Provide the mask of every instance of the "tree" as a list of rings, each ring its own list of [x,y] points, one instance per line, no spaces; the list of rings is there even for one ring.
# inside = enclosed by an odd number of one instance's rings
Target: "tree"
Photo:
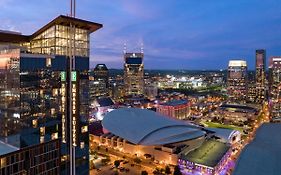
[[[115,160],[114,163],[115,167],[118,168],[120,164],[120,161],[119,160]]]
[[[143,171],[142,170],[141,175],[148,175],[148,172],[147,171]]]
[[[134,162],[138,164],[142,163],[141,162],[141,159],[139,158],[134,158]]]
[[[171,167],[167,166],[165,168],[165,174],[171,174],[172,173],[170,168]]]
[[[177,166],[175,166],[173,175],[182,175],[182,174],[179,167]]]
[[[110,162],[110,158],[109,157],[105,157],[107,158],[101,160],[102,164],[105,165]]]

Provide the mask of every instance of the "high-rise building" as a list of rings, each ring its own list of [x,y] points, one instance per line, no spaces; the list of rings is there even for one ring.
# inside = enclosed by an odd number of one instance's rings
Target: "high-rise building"
[[[93,71],[93,79],[90,80],[90,85],[91,101],[94,100],[99,97],[105,97],[109,95],[109,74],[108,69],[105,64],[97,64]]]
[[[269,71],[269,93],[271,105],[271,114],[272,120],[279,121],[281,121],[281,57],[272,57],[270,58]]]
[[[144,91],[144,66],[143,62],[144,54],[142,53],[125,53],[124,56],[124,78],[125,92],[127,96],[133,95],[131,96],[143,95]]]
[[[244,102],[247,98],[247,65],[246,61],[242,60],[230,60],[229,63],[228,67],[227,82],[227,90],[230,100],[235,101]]]
[[[100,24],[66,16],[59,16],[30,36],[8,32],[0,32],[0,42],[3,46],[0,55],[0,142],[16,149],[16,152],[10,151],[5,153],[0,150],[1,164],[2,169],[2,156],[6,161],[3,167],[8,174],[70,174],[70,158],[76,159],[76,174],[89,174],[89,136],[88,132],[89,104],[89,44],[90,34],[103,26]],[[71,73],[68,73],[69,52],[74,48],[75,68]],[[12,162],[13,156],[15,161],[17,156],[22,161],[20,167],[15,168],[11,171],[9,166]],[[75,154],[70,154],[70,144],[75,148]],[[70,110],[72,114],[72,122],[70,122]],[[75,30],[71,30],[71,26],[75,26]],[[71,88],[68,80],[72,80]],[[70,88],[72,89],[72,94],[68,93]],[[75,47],[70,44],[75,42]]]
[[[264,101],[266,94],[266,51],[261,49],[262,50],[256,50],[256,74],[255,78],[256,82],[256,102],[262,103]]]

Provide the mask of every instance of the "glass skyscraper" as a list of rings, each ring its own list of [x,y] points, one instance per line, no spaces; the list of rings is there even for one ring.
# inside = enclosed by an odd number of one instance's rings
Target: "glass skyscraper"
[[[90,34],[103,26],[100,24],[66,16],[59,16],[36,32],[30,36],[22,35],[18,33],[10,32],[0,32],[0,44],[1,42],[0,62],[0,142],[5,145],[16,149],[21,156],[21,151],[30,150],[36,150],[22,155],[23,165],[13,171],[10,171],[9,162],[10,156],[6,156],[7,152],[3,153],[0,152],[1,164],[3,156],[7,162],[0,167],[10,174],[39,174],[43,172],[53,174],[69,174],[69,155],[70,139],[75,147],[76,174],[89,174],[89,139],[88,128],[89,106],[89,56]],[[75,56],[75,70],[70,75],[67,73],[69,54],[73,48]],[[69,86],[67,79],[71,77],[72,89],[71,109],[69,107],[70,96],[68,92]],[[69,123],[69,109],[72,110],[73,123]],[[70,25],[74,26],[75,30],[71,33]],[[33,157],[35,161],[31,165],[29,162]],[[70,131],[74,136],[70,138]],[[43,154],[49,155],[40,157]],[[46,163],[42,167],[42,162]],[[74,33],[74,37],[70,36]]]
[[[132,96],[143,95],[144,91],[144,66],[143,62],[144,54],[142,53],[125,53],[124,56],[124,83],[126,96]]]
[[[247,98],[247,88],[248,90],[247,83],[248,78],[247,73],[247,65],[246,61],[240,60],[231,60],[230,62],[229,60],[227,79],[227,89],[230,100],[235,101],[244,102]]]
[[[269,86],[271,110],[271,116],[273,121],[281,121],[281,57],[272,57],[270,58],[269,71]]]
[[[262,103],[265,99],[266,93],[266,73],[266,51],[262,49],[258,50],[256,50],[256,85],[256,102]]]

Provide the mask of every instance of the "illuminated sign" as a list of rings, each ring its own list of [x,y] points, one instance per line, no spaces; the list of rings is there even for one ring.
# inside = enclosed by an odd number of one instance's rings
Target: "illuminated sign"
[[[72,71],[71,74],[71,79],[72,83],[71,87],[72,109],[72,140],[73,146],[75,146],[79,145],[79,135],[80,131],[79,126],[79,77],[76,71]]]
[[[65,113],[66,109],[65,111],[66,103],[66,84],[64,83],[62,83],[61,88],[61,98],[62,104],[61,108],[62,116],[62,142],[65,143],[66,143],[66,111]]]
[[[73,146],[77,146],[77,115],[78,117],[77,112],[78,114],[77,109],[77,86],[74,82],[72,85],[72,130],[73,142]],[[76,79],[76,71],[75,73],[75,81]],[[73,80],[73,77],[72,78]]]
[[[71,81],[76,82],[77,76],[77,72],[76,71],[72,71],[71,74]]]
[[[60,72],[61,81],[66,81],[66,72]]]

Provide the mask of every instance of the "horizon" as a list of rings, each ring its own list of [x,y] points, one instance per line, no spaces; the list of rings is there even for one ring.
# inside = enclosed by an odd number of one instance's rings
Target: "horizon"
[[[135,52],[141,49],[141,43],[144,44],[144,60],[146,69],[157,69],[160,64],[163,69],[183,69],[187,70],[220,69],[226,69],[229,59],[243,58],[247,61],[249,69],[254,69],[255,61],[255,50],[260,49],[266,49],[267,55],[267,65],[269,56],[281,55],[280,46],[281,48],[281,26],[277,21],[281,21],[281,13],[279,10],[281,6],[281,2],[274,0],[263,1],[251,0],[246,2],[241,0],[228,2],[221,1],[211,2],[204,1],[188,2],[181,0],[174,2],[165,2],[158,0],[151,2],[147,0],[140,2],[135,1],[123,0],[113,3],[108,0],[102,1],[95,0],[93,1],[82,1],[77,4],[77,18],[88,20],[95,22],[101,23],[105,26],[91,36],[91,51],[90,55],[91,68],[98,63],[105,63],[109,67],[118,69],[123,67],[123,44],[127,43],[128,52]],[[13,0],[1,0],[0,4],[2,8],[0,15],[1,24],[0,29],[20,32],[24,34],[31,34],[42,26],[61,14],[69,14],[69,1],[60,1],[55,4],[46,0],[42,0],[39,5],[35,0],[28,1],[29,3]],[[225,15],[220,15],[219,11]]]

